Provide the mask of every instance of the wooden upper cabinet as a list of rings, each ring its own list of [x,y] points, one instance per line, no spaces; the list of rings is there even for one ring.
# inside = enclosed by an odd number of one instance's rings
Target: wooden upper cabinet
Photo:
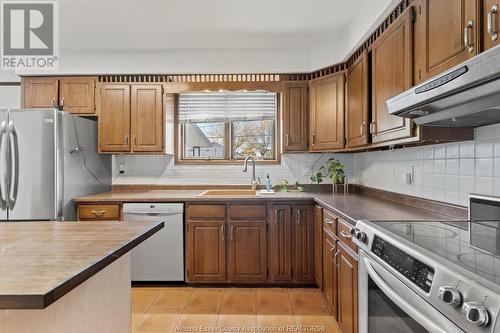
[[[307,151],[308,149],[309,124],[308,103],[308,82],[304,81],[295,81],[291,82],[283,82],[283,147],[285,152]]]
[[[483,30],[482,32],[483,40],[483,50],[486,50],[495,46],[500,43],[500,19],[499,15],[500,7],[500,0],[483,0],[482,11],[483,9],[482,18],[483,22],[482,26]]]
[[[350,67],[347,73],[346,106],[346,121],[347,141],[346,146],[349,148],[362,146],[368,144],[368,102],[368,78],[368,58],[366,50]]]
[[[273,281],[292,281],[292,248],[291,209],[292,209],[290,205],[274,205],[272,209],[271,234],[270,238],[271,246],[271,272]]]
[[[314,269],[315,250],[314,243],[315,239],[314,230],[314,222],[313,207],[308,205],[299,205],[294,208],[295,222],[295,280],[302,282],[311,282],[315,280]]]
[[[337,271],[338,285],[338,323],[343,333],[358,333],[358,261],[354,254],[351,254],[350,251],[343,247],[343,245],[339,245],[338,258],[338,267]]]
[[[228,253],[229,258],[228,267],[228,277],[230,281],[238,281],[245,282],[256,281],[267,281],[267,232],[266,221],[232,221],[228,223],[229,240]]]
[[[164,147],[163,132],[163,99],[162,97],[163,89],[162,85],[132,85],[131,90],[131,117],[132,151],[137,152],[162,152]]]
[[[23,91],[22,106],[24,108],[51,108],[57,106],[59,93],[59,80],[56,78],[28,77],[22,78]]]
[[[310,84],[310,111],[311,127],[311,151],[323,151],[340,150],[344,148],[345,141],[344,130],[344,87],[345,81],[343,73],[312,80]]]
[[[478,45],[479,37],[478,0],[418,0],[416,25],[417,29],[416,50],[416,81],[420,82],[436,75],[476,55],[480,50]]]
[[[130,86],[126,84],[103,84],[101,87],[100,96],[99,119],[99,150],[102,152],[129,152],[131,147],[130,142]]]
[[[409,7],[376,41],[371,47],[372,65],[371,71],[372,93],[372,122],[370,125],[370,131],[372,135],[372,141],[376,143],[408,138],[412,136],[412,124],[411,120],[389,114],[386,104],[386,100],[410,88],[413,83],[413,17],[414,7]]]
[[[213,221],[203,222],[187,222],[187,239],[186,246],[187,256],[186,260],[187,270],[187,276],[189,281],[211,282],[212,281],[222,281],[226,280],[226,261],[225,242],[226,232],[225,227],[226,223],[223,221]]]
[[[95,77],[66,77],[60,79],[60,86],[59,103],[63,108],[63,110],[74,114],[91,115],[95,114]]]

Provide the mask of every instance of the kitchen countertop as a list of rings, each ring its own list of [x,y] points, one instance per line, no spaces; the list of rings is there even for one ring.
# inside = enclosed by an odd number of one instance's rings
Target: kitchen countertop
[[[147,202],[215,202],[220,201],[224,202],[245,201],[251,202],[272,200],[273,201],[305,201],[314,202],[332,211],[342,218],[353,224],[359,219],[394,220],[449,220],[450,218],[436,213],[391,201],[357,193],[351,193],[346,196],[329,193],[313,192],[280,192],[273,194],[262,194],[256,197],[199,197],[203,190],[149,190],[143,191],[137,190],[123,191],[108,192],[76,198],[75,203],[102,203]]]
[[[98,221],[94,222],[0,222],[0,309],[44,309],[132,249],[164,226],[164,222],[139,222],[129,223],[125,222]]]

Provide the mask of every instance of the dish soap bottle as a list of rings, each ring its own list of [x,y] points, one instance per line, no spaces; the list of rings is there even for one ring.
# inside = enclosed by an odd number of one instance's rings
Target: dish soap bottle
[[[267,192],[271,192],[271,183],[269,174],[267,174],[265,181],[266,190]]]

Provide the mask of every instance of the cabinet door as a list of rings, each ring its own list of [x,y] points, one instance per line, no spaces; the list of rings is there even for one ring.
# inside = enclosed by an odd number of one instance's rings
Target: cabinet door
[[[324,230],[323,233],[323,291],[326,298],[328,307],[332,315],[336,319],[338,319],[337,312],[337,272],[335,260],[338,251],[337,244],[337,240],[328,232]]]
[[[338,268],[338,323],[343,333],[358,333],[358,263],[356,258],[346,249],[339,245]]]
[[[228,273],[230,281],[240,281],[244,282],[263,281],[267,281],[267,262],[266,221],[259,222],[253,221],[240,221],[236,222],[232,221],[228,223],[229,236],[228,234],[229,242],[228,252],[229,258]]]
[[[372,142],[377,143],[400,139],[407,138],[412,136],[412,124],[410,120],[397,116],[390,115],[386,105],[386,100],[408,89],[412,86],[413,56],[412,57],[413,41],[413,24],[412,19],[413,7],[409,7],[372,46],[372,122],[370,126],[370,131],[372,135]]]
[[[368,144],[368,73],[368,61],[367,54],[365,51],[350,67],[347,76],[346,104],[347,108],[346,115],[347,129],[347,147],[356,147]]]
[[[495,46],[499,44],[500,40],[500,22],[499,20],[500,0],[483,0],[483,11],[482,15],[483,23],[483,30],[482,34],[483,38],[483,50],[486,50]]]
[[[59,105],[63,106],[63,110],[75,114],[81,114],[90,115],[95,114],[95,77],[66,77],[60,79],[60,88]]]
[[[101,86],[100,97],[99,124],[99,143],[100,151],[105,152],[130,152],[130,86],[121,84],[106,84]]]
[[[323,229],[322,225],[323,223],[323,209],[319,206],[315,206],[314,209],[314,245],[315,251],[314,249],[315,267],[315,279],[316,283],[320,289],[323,289],[323,265],[322,258],[323,252],[322,254],[323,249],[322,245],[323,245],[322,233]]]
[[[302,205],[297,205],[294,210],[295,224],[295,280],[302,282],[313,282],[315,278],[314,271],[314,255],[315,251],[314,244],[314,222],[312,206]]]
[[[291,232],[292,234],[291,225],[291,205],[274,205],[271,226],[271,260],[272,264],[271,271],[273,281],[292,281],[292,251]]]
[[[283,87],[283,134],[284,142],[283,146],[285,152],[308,151],[308,131],[309,127],[308,116],[308,100],[307,96],[308,84],[307,82],[296,81],[298,82],[284,82]]]
[[[132,85],[131,92],[131,121],[132,143],[132,150],[135,152],[162,152],[163,148],[163,131],[164,127],[163,120],[163,110],[162,85]]]
[[[479,49],[477,44],[478,40],[478,0],[419,0],[416,23],[418,28],[416,44],[416,56],[417,64],[416,81],[420,82],[436,75],[472,57],[478,53]],[[469,47],[465,46],[468,42]]]
[[[310,97],[311,103],[311,151],[323,151],[343,149],[345,141],[344,132],[344,74],[340,73],[311,81]]]
[[[55,107],[58,103],[59,80],[55,78],[28,77],[30,78],[22,78],[23,91],[22,108],[50,108]]]
[[[216,221],[198,222],[187,223],[187,261],[187,276],[189,281],[203,281],[208,282],[215,281],[224,281],[226,277],[225,228],[225,221]]]

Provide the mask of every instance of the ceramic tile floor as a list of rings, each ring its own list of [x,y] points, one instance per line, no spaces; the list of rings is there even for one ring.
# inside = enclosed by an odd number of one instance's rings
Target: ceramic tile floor
[[[335,321],[329,314],[322,294],[318,289],[288,288],[202,288],[180,287],[146,288],[132,288],[132,333],[170,332],[319,332],[336,333],[340,332]]]

